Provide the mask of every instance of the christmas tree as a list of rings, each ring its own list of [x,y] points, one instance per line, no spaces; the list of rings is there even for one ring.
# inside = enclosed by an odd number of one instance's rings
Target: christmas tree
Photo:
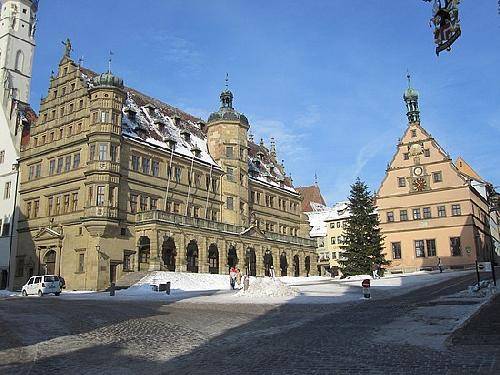
[[[358,178],[351,188],[349,200],[349,206],[350,216],[346,224],[344,231],[344,243],[346,246],[346,250],[343,254],[344,259],[340,260],[343,275],[346,276],[366,274],[371,274],[373,264],[388,265],[390,262],[385,259],[382,253],[383,247],[383,238],[380,232],[378,216],[375,211],[374,200],[366,185]]]

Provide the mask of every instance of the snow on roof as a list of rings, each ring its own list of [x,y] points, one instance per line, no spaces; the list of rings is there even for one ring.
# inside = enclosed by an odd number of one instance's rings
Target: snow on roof
[[[350,216],[348,208],[348,201],[342,201],[337,203],[332,207],[323,206],[324,210],[306,212],[311,227],[310,234],[311,237],[323,237],[327,235],[327,222],[329,221],[348,218]]]

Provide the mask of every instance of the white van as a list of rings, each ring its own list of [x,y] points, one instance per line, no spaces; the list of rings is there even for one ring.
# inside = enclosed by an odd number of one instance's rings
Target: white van
[[[32,294],[32,295],[36,294],[41,297],[45,294],[53,293],[57,296],[59,296],[61,292],[61,282],[58,276],[54,275],[46,275],[42,276],[32,276],[28,281],[22,288],[22,295],[25,296]]]

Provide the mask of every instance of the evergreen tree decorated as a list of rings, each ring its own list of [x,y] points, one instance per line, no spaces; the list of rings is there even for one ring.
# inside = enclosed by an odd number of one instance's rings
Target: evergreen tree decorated
[[[386,260],[382,254],[383,246],[383,238],[380,232],[378,215],[375,214],[374,198],[369,191],[365,183],[358,178],[351,188],[348,207],[350,211],[350,216],[346,224],[344,231],[344,242],[347,246],[346,250],[343,254],[344,259],[340,260],[343,275],[346,276],[366,274],[371,275],[372,264],[388,265],[390,262]]]

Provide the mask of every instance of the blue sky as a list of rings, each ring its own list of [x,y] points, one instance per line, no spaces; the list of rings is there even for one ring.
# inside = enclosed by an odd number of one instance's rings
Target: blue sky
[[[224,84],[225,72],[230,74],[230,87],[235,96],[235,107],[249,117],[255,139],[275,137],[279,156],[297,185],[311,185],[317,172],[321,189],[329,204],[346,197],[351,183],[359,176],[374,190],[378,188],[397,143],[407,124],[402,94],[406,86],[406,70],[411,72],[414,87],[419,90],[422,124],[454,158],[461,154],[484,178],[500,185],[499,151],[500,147],[500,17],[497,0],[464,0],[461,5],[462,35],[451,51],[436,58],[430,26],[431,5],[420,0],[389,1],[373,0],[274,0],[210,0],[101,0],[97,1],[47,0],[40,2],[39,18],[32,90],[32,104],[37,109],[40,98],[46,95],[50,70],[56,70],[62,51],[61,41],[68,37],[72,40],[75,60],[83,55],[86,66],[99,72],[107,68],[108,51],[114,51],[113,71],[122,77],[127,85],[205,119],[219,106],[218,96]]]

